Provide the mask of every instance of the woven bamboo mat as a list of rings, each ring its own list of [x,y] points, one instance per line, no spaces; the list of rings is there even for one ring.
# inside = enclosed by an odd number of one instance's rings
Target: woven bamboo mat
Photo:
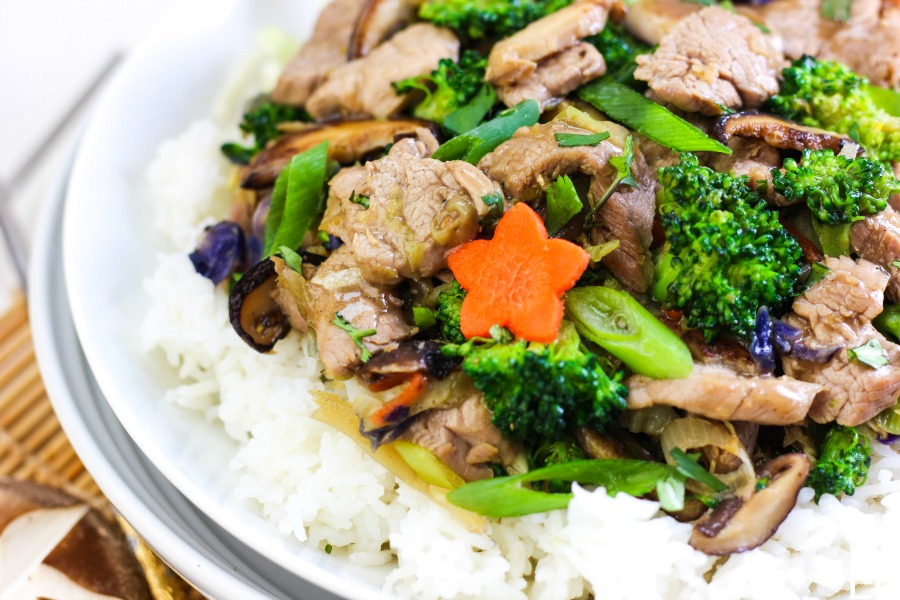
[[[60,488],[81,499],[111,518],[115,518],[115,513],[69,443],[56,417],[46,392],[36,363],[25,298],[20,294],[16,298],[11,309],[0,318],[0,476],[31,480]],[[142,565],[157,600],[196,600],[204,598],[177,576],[173,575],[124,522],[126,533],[134,543],[135,553]]]

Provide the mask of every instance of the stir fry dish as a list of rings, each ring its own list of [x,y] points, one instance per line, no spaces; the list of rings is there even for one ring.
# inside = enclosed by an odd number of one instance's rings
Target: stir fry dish
[[[347,434],[396,474],[459,516],[514,517],[567,507],[575,484],[657,501],[663,511],[694,526],[689,545],[712,556],[748,551],[767,541],[791,511],[802,488],[812,488],[816,497],[850,495],[867,480],[873,444],[894,442],[900,431],[900,5],[891,0],[735,2],[660,0],[332,0],[272,91],[264,90],[247,108],[240,127],[247,137],[221,147],[236,169],[231,218],[208,228],[190,259],[197,271],[229,294],[229,317],[237,335],[259,353],[278,352],[278,342],[293,330],[314,339],[326,392],[315,392],[318,419]]]

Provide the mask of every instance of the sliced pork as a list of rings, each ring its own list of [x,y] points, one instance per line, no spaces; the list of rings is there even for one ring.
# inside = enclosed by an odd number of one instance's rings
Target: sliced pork
[[[757,108],[779,90],[777,76],[784,63],[784,57],[766,36],[747,18],[713,6],[684,18],[665,35],[655,53],[638,57],[635,78],[645,81],[660,99],[682,110],[713,115],[723,114],[730,109]]]
[[[510,107],[530,99],[536,100],[542,110],[556,105],[569,93],[586,83],[603,75],[606,71],[606,63],[599,51],[593,46],[587,43],[579,43],[540,62],[534,73],[511,85],[497,87],[497,93],[503,103]]]
[[[806,416],[815,397],[822,389],[822,385],[800,381],[788,377],[749,377],[740,375],[725,367],[716,365],[695,365],[691,375],[684,379],[672,380],[659,380],[636,374],[625,381],[629,389],[628,404],[629,409],[638,409],[656,405],[674,406],[695,414],[718,420],[729,421],[735,420],[767,425],[787,425],[801,422]]]
[[[649,257],[649,248],[652,242],[652,231],[656,205],[654,187],[657,180],[645,162],[639,150],[635,148],[635,158],[632,169],[632,174],[636,182],[636,186],[621,185],[598,213],[598,225],[591,231],[591,238],[595,245],[617,240],[621,243],[618,248],[603,258],[602,263],[624,284],[633,291],[642,293],[648,290],[653,274],[653,265]],[[592,187],[592,194],[597,195],[599,191]]]
[[[386,157],[341,172],[332,180],[329,201],[322,227],[343,239],[370,281],[396,285],[404,278],[422,278],[434,275],[446,267],[446,256],[454,247],[474,239],[480,228],[479,221],[490,210],[481,198],[496,193],[495,185],[475,167],[462,161],[443,162],[429,158],[437,147],[437,141],[429,130],[421,129],[416,138],[404,138],[397,142]]]
[[[590,195],[595,198],[601,198],[613,181],[614,169],[609,163],[609,159],[622,154],[623,150],[608,139],[594,146],[560,147],[554,136],[567,133],[584,135],[594,133],[559,121],[521,129],[508,141],[483,158],[479,166],[491,179],[500,183],[511,202],[534,202],[542,197],[546,188],[562,175],[582,173],[592,178]],[[633,291],[642,292],[647,290],[653,272],[648,248],[652,240],[652,224],[655,211],[654,181],[639,150],[635,148],[635,160],[631,170],[639,187],[621,186],[597,214],[599,226],[594,234],[595,239],[603,241],[619,239],[620,247],[605,257],[602,262]]]
[[[784,51],[788,58],[796,59],[807,53],[821,60],[835,60],[845,64],[855,71],[867,77],[875,84],[890,87],[900,87],[900,38],[897,34],[900,29],[900,6],[890,0],[856,0],[852,3],[851,17],[847,23],[830,20],[822,15],[822,2],[818,0],[779,0],[759,6],[743,7],[743,11],[762,21],[782,39]]]
[[[404,433],[402,438],[428,449],[464,479],[470,481],[488,478],[493,474],[490,463],[510,465],[517,456],[519,448],[504,437],[491,421],[491,412],[486,406],[480,393],[476,392],[473,396],[463,399],[460,404],[451,408],[431,410],[418,416]]]
[[[486,79],[497,87],[498,95],[507,106],[514,106],[525,99],[534,99],[544,108],[555,105],[568,93],[605,73],[606,67],[604,59],[597,49],[580,41],[603,30],[608,16],[608,3],[604,0],[579,0],[573,4],[537,21],[510,37],[500,41],[493,47],[488,60]]]
[[[701,160],[716,171],[730,173],[737,176],[747,176],[749,186],[756,191],[771,204],[777,206],[784,206],[788,204],[785,198],[777,192],[772,184],[771,170],[782,166],[782,159],[779,151],[762,140],[752,138],[732,137],[727,143],[732,152],[731,156],[721,153],[703,153]]]
[[[333,70],[327,78],[310,97],[306,105],[307,111],[317,120],[342,117],[389,117],[401,111],[409,99],[409,94],[397,94],[391,83],[417,76],[427,75],[437,68],[440,60],[447,58],[458,61],[459,43],[452,32],[424,23],[420,23],[403,30],[364,57],[345,64]]]
[[[272,94],[272,99],[278,103],[295,106],[303,106],[311,94],[333,69],[347,62],[350,41],[359,13],[366,0],[332,0],[322,11],[309,40],[302,45],[300,49],[287,65],[282,73]]]
[[[893,264],[900,259],[900,214],[889,206],[885,210],[854,223],[851,229],[851,248],[858,256],[880,265],[888,272],[890,279],[885,290],[885,296],[894,302],[900,302],[900,270]]]
[[[841,349],[830,361],[824,364],[784,357],[783,364],[785,372],[792,377],[823,385],[810,410],[810,417],[821,423],[835,421],[844,425],[858,425],[873,417],[886,408],[895,404],[900,387],[900,347],[884,338],[870,322],[882,311],[885,288],[890,278],[881,267],[864,259],[854,261],[848,257],[834,258],[828,257],[824,264],[831,271],[794,301],[792,313],[785,317],[785,322],[804,331],[803,343],[810,346],[837,346]],[[875,368],[849,356],[848,350],[862,346],[875,339],[882,347],[889,364]]]
[[[342,379],[350,376],[361,362],[362,351],[345,331],[332,322],[338,313],[355,328],[360,330],[375,329],[376,333],[361,340],[368,351],[374,353],[391,347],[397,342],[410,337],[418,330],[407,322],[402,311],[404,301],[394,294],[390,287],[377,285],[368,281],[349,248],[342,246],[336,250],[319,268],[314,277],[309,281],[308,290],[310,299],[309,322],[315,331],[320,360],[324,363],[326,375],[332,378]]]

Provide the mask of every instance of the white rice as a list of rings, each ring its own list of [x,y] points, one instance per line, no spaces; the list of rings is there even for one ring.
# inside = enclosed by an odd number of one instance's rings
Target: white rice
[[[888,447],[873,443],[873,461],[868,483],[839,501],[828,495],[815,505],[809,488],[802,491],[797,506],[772,538],[758,549],[729,558],[723,565],[687,545],[691,527],[661,513],[656,502],[577,488],[567,510],[493,522],[487,535],[472,534],[435,503],[400,482],[345,436],[312,419],[309,390],[322,388],[312,342],[293,333],[266,356],[256,353],[236,336],[228,323],[226,295],[195,273],[185,253],[195,244],[204,225],[227,214],[228,165],[217,152],[220,143],[236,137],[233,121],[223,126],[209,120],[196,123],[179,137],[162,145],[147,173],[155,225],[173,253],[160,255],[157,269],[144,285],[152,303],[141,329],[141,342],[148,352],[162,352],[183,383],[168,393],[166,400],[215,420],[240,446],[230,465],[242,476],[236,495],[256,507],[286,535],[321,549],[329,544],[359,566],[393,565],[384,589],[408,598],[510,599],[633,598],[788,599],[842,597],[882,599],[900,597],[900,570],[893,565],[900,533],[900,456]]]

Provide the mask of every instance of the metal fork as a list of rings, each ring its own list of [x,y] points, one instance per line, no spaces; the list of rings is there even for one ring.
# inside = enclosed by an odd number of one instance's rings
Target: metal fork
[[[17,190],[31,175],[47,154],[46,150],[56,144],[68,125],[76,118],[111,74],[122,59],[121,53],[114,53],[73,103],[28,156],[8,182],[0,181],[0,235],[3,239],[12,259],[20,283],[23,289],[27,289],[27,272],[28,256],[25,242],[21,232],[12,218],[10,211],[11,202]]]

